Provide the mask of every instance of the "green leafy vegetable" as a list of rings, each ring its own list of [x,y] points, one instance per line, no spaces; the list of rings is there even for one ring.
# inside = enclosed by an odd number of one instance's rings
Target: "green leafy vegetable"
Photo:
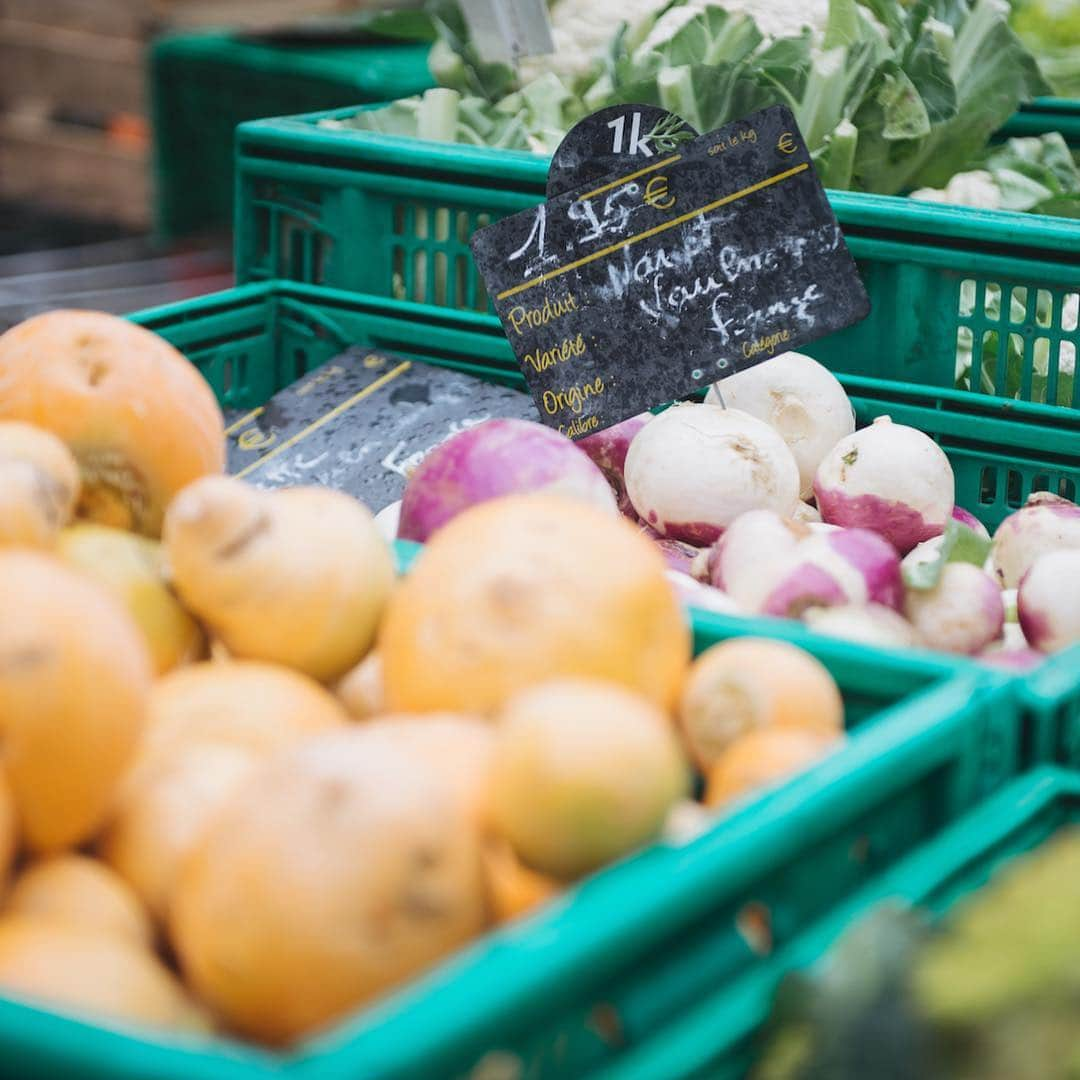
[[[946,526],[941,543],[933,559],[906,564],[903,569],[904,584],[909,588],[922,591],[936,588],[946,564],[954,562],[966,562],[982,567],[985,563],[991,548],[991,541],[965,524],[950,518]]]
[[[1007,0],[829,0],[827,19],[816,25],[796,7],[755,8],[771,36],[745,11],[751,0],[630,0],[585,11],[575,0],[553,0],[551,11],[559,51],[551,57],[525,62],[520,71],[479,57],[454,0],[431,0],[428,13],[439,35],[430,64],[441,86],[462,95],[457,110],[439,100],[439,112],[398,103],[388,118],[366,110],[344,124],[364,129],[418,134],[421,118],[430,137],[551,154],[577,119],[606,105],[635,102],[663,106],[700,131],[711,130],[756,109],[780,102],[790,107],[828,186],[893,194],[919,187],[938,188],[958,173],[980,164],[992,135],[1022,102],[1050,90],[1031,53],[1010,27]],[[1062,213],[1074,197],[1056,147],[995,163],[1006,205]],[[428,123],[442,115],[443,126],[433,133]]]

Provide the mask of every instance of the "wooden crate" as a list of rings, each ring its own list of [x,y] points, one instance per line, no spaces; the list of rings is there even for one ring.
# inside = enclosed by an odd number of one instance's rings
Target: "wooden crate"
[[[36,115],[4,114],[0,116],[0,198],[31,201],[69,214],[114,221],[136,228],[148,228],[151,215],[151,173],[146,150],[116,142],[103,132],[57,123]]]

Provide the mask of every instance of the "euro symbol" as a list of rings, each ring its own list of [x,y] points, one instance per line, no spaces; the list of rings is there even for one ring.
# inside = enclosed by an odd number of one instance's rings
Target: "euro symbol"
[[[276,441],[276,433],[263,433],[256,426],[243,432],[238,438],[237,442],[239,449],[246,451],[253,451],[267,448]]]
[[[793,140],[792,132],[784,132],[780,137],[777,144],[777,148],[783,153],[790,154],[794,153],[798,149]]]
[[[668,190],[668,182],[666,176],[656,176],[651,179],[646,187],[644,195],[644,202],[651,207],[662,210],[672,209],[676,202],[675,196],[671,195]]]

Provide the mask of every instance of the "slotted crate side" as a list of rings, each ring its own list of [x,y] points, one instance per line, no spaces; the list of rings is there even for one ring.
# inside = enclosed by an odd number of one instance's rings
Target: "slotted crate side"
[[[1062,828],[1080,823],[1080,781],[1076,774],[1047,765],[1016,780],[898,863],[779,952],[776,964],[792,971],[810,968],[856,919],[880,903],[898,901],[919,907],[935,919],[947,915],[953,905],[988,882],[1000,868],[1049,839]],[[590,1073],[590,1080],[651,1080],[660,1074],[669,1080],[738,1080],[751,1063],[761,1017],[770,1014],[778,980],[755,972],[720,989],[639,1046],[616,1058],[610,1066]]]
[[[1023,106],[1004,126],[999,134],[1003,137],[1026,136],[1037,136],[1056,131],[1061,133],[1071,148],[1080,151],[1080,100],[1050,97],[1043,97]]]
[[[236,264],[240,280],[285,278],[467,310],[491,309],[466,243],[474,228],[536,204],[543,198],[548,160],[537,156],[318,128],[319,115],[339,117],[355,110],[259,122],[239,128]],[[1029,216],[914,204],[904,199],[834,192],[829,195],[872,298],[871,316],[819,346],[818,355],[836,371],[943,387],[958,385],[981,393],[1072,407],[1080,404],[1074,373],[1080,342],[1080,271],[1074,255],[1080,244],[1080,224]]]
[[[293,46],[246,41],[221,31],[173,35],[156,42],[150,56],[150,80],[154,122],[154,159],[157,182],[156,217],[158,232],[169,237],[228,225],[232,215],[234,192],[233,135],[238,123],[292,109],[325,109],[350,101],[386,100],[418,92],[432,85],[426,62],[428,45],[408,43],[344,46]]]

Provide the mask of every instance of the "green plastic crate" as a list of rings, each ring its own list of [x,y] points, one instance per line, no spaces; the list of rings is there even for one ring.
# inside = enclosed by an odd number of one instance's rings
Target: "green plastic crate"
[[[260,121],[238,128],[235,263],[239,281],[286,279],[466,310],[487,311],[490,305],[467,246],[476,228],[535,204],[544,196],[548,160],[535,155],[317,127],[320,115],[348,116],[349,111]],[[1080,290],[1080,223],[1062,219],[918,203],[894,197],[835,192],[829,195],[869,291],[873,310],[866,320],[810,350],[837,372],[942,388],[956,385],[959,353],[972,350],[980,357],[969,383],[983,394],[1080,406],[1080,382],[1074,378],[1080,335],[1076,312]]]
[[[285,282],[246,286],[191,304],[181,304],[139,318],[171,338],[202,370],[228,408],[251,409],[349,344],[359,342],[421,358],[441,360],[484,377],[520,387],[524,384],[497,319],[477,313],[452,311]],[[1080,412],[863,377],[841,376],[862,424],[883,413],[933,435],[948,455],[956,477],[958,501],[992,530],[1035,490],[1051,490],[1074,500],[1080,490]],[[1021,757],[1025,764],[1051,761],[1080,766],[1080,644],[1048,662],[1022,685]],[[695,617],[714,633],[761,632],[810,646],[819,638],[797,622],[700,614]]]
[[[220,32],[185,33],[160,39],[151,50],[150,71],[156,188],[155,221],[158,234],[169,239],[230,226],[234,196],[233,131],[240,122],[292,111],[326,109],[356,101],[367,102],[389,100],[423,91],[433,84],[427,65],[427,43],[391,43],[351,45],[263,43]]]
[[[1000,134],[1006,137],[1040,135],[1055,131],[1060,132],[1071,148],[1080,152],[1080,100],[1050,97],[1043,97],[1023,106],[1002,129]]]
[[[861,896],[1019,774],[1022,738],[1012,682],[929,654],[892,655],[824,638],[808,643],[842,686],[852,737],[844,748],[790,783],[740,807],[721,825],[690,843],[662,842],[594,876],[533,917],[494,932],[421,979],[290,1055],[275,1055],[223,1039],[204,1044],[109,1031],[0,999],[0,1076],[91,1080],[281,1080],[360,1080],[479,1076],[507,1065],[535,1078],[587,1075],[599,1068],[613,1068],[721,987],[749,977],[770,988],[787,968],[785,949],[841,906],[858,912]],[[177,344],[206,375],[225,404],[248,407],[352,343],[389,349],[510,380],[505,341],[493,320],[282,283],[242,288],[141,314],[134,318]],[[697,650],[757,626],[715,616],[694,625]],[[746,927],[769,912],[769,948]],[[728,1038],[723,1028],[709,1035],[708,1047]]]
[[[880,902],[899,901],[920,907],[933,917],[946,914],[953,904],[988,881],[1003,864],[1032,849],[1064,827],[1080,824],[1080,778],[1076,773],[1047,765],[1017,779],[893,867],[889,871],[783,948],[783,963],[790,970],[809,968],[859,915]],[[734,1080],[743,1076],[753,1050],[752,1037],[762,1011],[770,1009],[774,981],[753,971],[701,1001],[694,1009],[618,1060],[614,1068],[596,1071],[591,1080],[652,1080],[659,1076],[699,1080]]]

